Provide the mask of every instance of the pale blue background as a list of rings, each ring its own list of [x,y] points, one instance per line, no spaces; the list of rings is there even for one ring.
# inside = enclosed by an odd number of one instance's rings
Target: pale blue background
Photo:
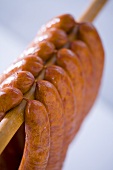
[[[84,123],[79,133],[71,145],[65,163],[64,170],[113,170],[113,0],[109,0],[109,1],[95,20],[94,24],[98,30],[104,45],[106,56],[104,75],[99,97],[94,106],[91,112],[84,122]],[[57,15],[64,13],[71,13],[76,18],[78,18],[86,8],[91,1],[92,0],[78,0],[80,1],[72,0],[43,0],[39,1],[33,0],[10,0],[12,1],[4,0],[0,0],[0,73],[17,57],[34,37],[37,31],[41,25],[45,23],[51,18]]]

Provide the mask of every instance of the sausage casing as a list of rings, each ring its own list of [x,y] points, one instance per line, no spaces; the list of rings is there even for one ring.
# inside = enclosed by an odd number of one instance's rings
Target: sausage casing
[[[74,92],[76,103],[77,114],[76,115],[76,128],[74,129],[78,128],[79,121],[80,121],[83,115],[83,110],[84,94],[85,86],[84,81],[84,77],[82,67],[80,62],[77,57],[71,50],[67,49],[63,48],[65,49],[60,49],[57,54],[57,58],[56,63],[63,68],[67,72],[71,79],[74,87]]]
[[[39,34],[37,35],[42,34],[48,30],[48,29],[52,28],[56,28],[61,29],[68,33],[69,32],[74,28],[75,22],[75,21],[72,15],[68,14],[63,14],[65,15],[62,15],[55,17],[48,22],[47,24],[42,26],[38,33]]]
[[[93,76],[93,65],[91,59],[92,55],[88,47],[84,42],[80,40],[76,40],[71,43],[71,50],[76,54],[82,65],[83,71],[84,71],[85,83],[85,93],[83,112],[84,116],[88,113],[91,107],[93,102],[92,101],[93,96],[92,98],[94,91],[93,93],[94,88],[93,90],[94,83]]]
[[[61,161],[63,164],[64,158],[65,158],[68,147],[73,138],[75,134],[74,135],[76,120],[75,122],[76,115],[75,104],[74,91],[72,83],[68,75],[61,67],[53,65],[52,65],[48,67],[47,67],[45,72],[45,76],[44,78],[53,84],[57,89],[61,97],[63,103],[64,111],[63,118],[64,116],[64,143],[62,157]]]
[[[69,77],[65,71],[60,67],[59,66],[51,65],[46,68],[45,75],[44,79],[48,80],[50,82],[55,86],[59,93],[61,97],[63,103],[64,111],[64,117],[65,133],[66,133],[65,136],[66,140],[65,143],[67,142],[69,144],[73,137],[73,132],[75,128],[75,114],[76,116],[75,108],[74,91],[72,83]]]
[[[38,76],[39,72],[43,69],[43,61],[41,60],[42,59],[36,56],[28,55],[30,56],[28,56],[13,64],[6,70],[5,70],[1,76],[0,77],[0,83],[1,83],[7,78],[16,72],[23,71],[28,71],[32,73],[34,77]]]
[[[50,82],[43,80],[39,80],[36,85],[36,99],[42,102],[45,106],[47,110],[49,118],[50,124],[50,153],[48,162],[46,170],[57,170],[60,168],[61,164],[62,149],[63,149],[64,129],[63,131],[64,127],[63,112],[63,107],[61,99],[56,89]]]
[[[28,101],[25,111],[25,131],[26,135],[24,151],[21,163],[19,169],[20,170],[32,170],[34,169],[45,170],[45,169],[47,165],[49,155],[50,143],[50,126],[47,112],[44,106],[41,102],[34,100],[30,100],[32,101]]]
[[[19,104],[22,100],[23,99],[23,95],[21,91],[19,89],[12,87],[5,87],[7,88],[0,89],[0,113],[5,113],[12,108],[13,108]],[[3,114],[2,117],[4,116]],[[1,117],[0,119],[2,119]]]
[[[0,88],[9,87],[9,86],[17,88],[24,94],[25,93],[30,89],[34,82],[34,77],[30,72],[26,71],[20,71],[18,72],[17,72],[6,79],[0,84]]]
[[[57,49],[58,49],[64,46],[68,41],[67,35],[63,30],[55,28],[52,28],[50,29],[41,35],[39,35],[35,38],[34,43],[37,43],[41,41],[45,40],[49,41],[53,43]]]
[[[83,40],[88,46],[92,54],[91,60],[92,60],[93,65],[94,75],[93,75],[95,83],[94,84],[94,101],[96,97],[98,92],[101,80],[103,70],[104,62],[104,51],[102,43],[100,38],[96,30],[92,24],[90,23],[82,23],[79,25],[78,34],[78,39]]]

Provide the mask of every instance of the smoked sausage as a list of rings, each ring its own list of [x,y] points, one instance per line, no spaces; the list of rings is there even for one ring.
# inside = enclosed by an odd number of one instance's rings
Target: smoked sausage
[[[94,97],[93,101],[94,103],[94,99],[95,100],[98,93],[99,88],[101,81],[102,74],[104,65],[104,51],[102,43],[100,38],[99,35],[94,27],[91,23],[85,22],[87,23],[83,23],[79,24],[78,33],[77,32],[78,38],[79,39],[85,42],[88,46],[90,51],[91,51],[92,55],[91,60],[93,65],[93,69],[94,75],[93,74],[94,81],[94,85],[93,89],[94,91],[93,96],[94,94],[93,99]]]
[[[57,90],[50,82],[43,80],[38,80],[36,86],[36,99],[43,103],[45,106],[47,110],[49,118],[50,124],[50,153],[48,163],[46,169],[47,170],[58,170],[61,166],[61,162],[63,146],[64,136],[64,128],[63,111],[63,105],[61,99]]]
[[[61,29],[65,31],[67,33],[68,33],[74,28],[75,22],[75,21],[72,15],[68,14],[65,14],[55,17],[48,22],[47,24],[42,26],[38,33],[38,35],[42,34],[48,30],[48,29],[55,28]]]
[[[49,155],[50,143],[50,125],[47,112],[44,106],[41,102],[34,100],[29,100],[26,107],[25,112],[25,132],[26,134],[24,151],[21,163],[19,167],[19,170],[32,170],[36,169],[41,170],[45,170],[45,169],[47,165]]]
[[[39,43],[41,41],[45,40],[49,41],[54,44],[57,49],[58,49],[64,46],[68,41],[67,35],[63,30],[55,28],[52,28],[50,29],[42,34],[43,35],[37,35],[35,39],[34,38],[34,43]]]
[[[0,88],[9,87],[9,86],[18,88],[23,94],[27,92],[31,87],[33,84],[35,79],[34,78],[34,77],[30,72],[26,71],[20,71],[18,72],[17,72],[6,79],[0,84]]]
[[[13,108],[19,104],[22,100],[23,99],[23,95],[21,91],[19,89],[12,87],[8,87],[0,89],[0,120],[2,119],[6,112],[12,108]]]
[[[13,64],[12,64],[7,70],[6,69],[0,77],[0,83],[1,83],[7,78],[16,72],[23,71],[28,71],[32,73],[34,77],[38,76],[39,72],[43,69],[43,62],[40,57],[29,55],[31,56],[28,56]]]
[[[77,41],[73,41],[71,44],[71,50],[76,54],[82,65],[83,71],[84,71],[85,83],[85,96],[84,103],[83,112],[84,116],[88,113],[92,105],[92,99],[93,89],[94,91],[93,86],[94,86],[93,73],[93,67],[91,59],[92,55],[88,47],[84,42],[80,40],[75,40]]]
[[[83,98],[84,100],[85,88],[85,83],[83,71],[82,66],[76,55],[70,50],[65,48],[61,49],[60,49],[57,54],[56,64],[60,66],[67,72],[71,79],[74,87],[74,93],[76,101],[76,106],[77,112],[75,120],[76,118],[76,125],[75,132],[78,127],[78,125],[83,116],[83,106],[84,102]]]

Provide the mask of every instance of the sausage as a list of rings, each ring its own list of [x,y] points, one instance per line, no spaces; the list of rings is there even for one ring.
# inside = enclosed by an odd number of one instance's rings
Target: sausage
[[[13,108],[19,104],[22,100],[23,99],[23,95],[21,91],[19,89],[12,87],[14,88],[10,87],[5,87],[7,88],[0,89],[0,116],[1,118],[1,113],[5,113],[12,108]],[[2,117],[3,119],[4,114]]]
[[[68,33],[74,28],[75,22],[75,21],[72,15],[68,14],[65,14],[55,17],[46,24],[47,25],[42,26],[38,33],[39,34],[37,35],[42,34],[49,29],[54,28],[62,29],[63,30],[67,33]]]
[[[34,56],[31,55],[31,56],[26,57],[16,63],[13,64],[5,71],[3,73],[0,77],[0,83],[1,83],[7,78],[16,72],[21,71],[28,71],[32,73],[34,77],[38,76],[39,72],[43,69],[43,60],[42,62],[41,58]]]
[[[22,52],[18,58],[17,56],[17,58],[14,62],[13,60],[13,64],[14,64],[24,59],[29,60],[31,60],[28,58],[32,58],[35,62],[35,60],[41,64],[44,64],[43,60],[38,56],[34,53],[32,49],[29,49],[31,46],[30,47],[23,51],[23,54]],[[32,46],[33,46],[33,45],[32,44]]]
[[[84,109],[83,111],[85,117],[86,115],[89,111],[93,103],[92,98],[94,82],[93,79],[93,67],[91,59],[92,55],[91,57],[91,53],[88,47],[84,42],[80,40],[75,40],[77,41],[73,41],[71,44],[71,49],[76,55],[77,53],[78,58],[80,61],[82,65],[84,73],[86,74],[84,74],[85,78],[85,96],[84,105]]]
[[[83,106],[84,102],[83,98],[84,100],[85,88],[85,83],[83,71],[81,64],[77,57],[71,50],[67,49],[63,48],[65,49],[60,49],[57,54],[56,64],[62,67],[67,72],[71,79],[74,87],[74,94],[75,96],[77,113],[75,118],[76,120],[76,124],[75,133],[77,128],[78,130],[78,125],[83,116]]]
[[[98,92],[101,81],[102,74],[103,70],[104,62],[104,51],[102,43],[100,38],[96,30],[92,24],[85,22],[87,23],[83,23],[79,24],[78,35],[78,39],[83,40],[88,46],[92,54],[91,60],[92,60],[94,72],[94,99],[95,101]]]
[[[24,94],[25,93],[30,89],[34,82],[34,77],[30,72],[26,71],[20,71],[18,72],[17,72],[9,77],[0,84],[0,88],[9,87],[9,86],[17,88]]]
[[[59,93],[61,97],[63,103],[64,111],[64,127],[65,125],[64,132],[64,141],[63,152],[61,162],[63,163],[68,147],[68,146],[72,140],[74,136],[75,126],[75,114],[76,116],[75,106],[74,91],[72,83],[69,77],[65,71],[60,67],[58,66],[52,65],[48,67],[47,67],[45,72],[45,76],[44,79],[48,80],[50,82],[55,86]]]
[[[32,101],[28,101],[25,111],[25,132],[26,134],[24,151],[21,163],[19,167],[19,170],[32,170],[34,169],[45,170],[48,161],[50,146],[50,125],[48,115],[46,110],[44,106],[41,102],[34,100],[30,100]]]
[[[26,58],[25,57],[30,55],[39,57],[44,61],[46,61],[52,57],[56,51],[55,48],[54,44],[46,40],[42,40],[44,41],[41,41],[37,43],[32,42],[28,47],[15,61],[16,62],[22,59],[22,58]]]
[[[74,95],[73,91],[74,91],[72,83],[69,77],[65,71],[60,67],[59,66],[51,65],[46,68],[45,73],[44,79],[49,81],[50,82],[55,86],[59,93],[61,97],[63,103],[64,111],[64,117],[65,133],[65,143],[70,143],[73,137],[73,132],[75,128],[75,110],[75,102]]]
[[[68,41],[68,39],[66,34],[63,30],[55,28],[52,28],[50,29],[41,35],[37,35],[35,39],[34,38],[34,43],[37,43],[41,41],[45,40],[49,41],[54,44],[57,49],[58,49],[64,46]]]
[[[37,43],[32,42],[32,43],[26,51],[25,50],[25,55],[31,55],[29,54],[33,55],[31,54],[38,56],[44,61],[46,61],[52,57],[56,51],[55,48],[54,44],[46,40],[42,40],[44,41],[39,41],[41,42]]]
[[[50,82],[43,80],[38,80],[36,86],[36,90],[35,95],[37,100],[38,100],[44,104],[47,110],[49,118],[50,124],[50,153],[48,163],[46,169],[47,170],[56,170],[60,169],[61,165],[61,160],[63,147],[64,135],[64,128],[63,111],[63,105],[60,97],[55,87]]]

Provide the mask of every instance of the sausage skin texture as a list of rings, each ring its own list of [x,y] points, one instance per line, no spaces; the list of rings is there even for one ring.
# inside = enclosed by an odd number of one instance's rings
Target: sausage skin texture
[[[23,98],[23,94],[22,93],[19,89],[12,87],[5,87],[7,88],[0,89],[0,117],[1,117],[0,120],[2,119],[5,114],[2,116],[1,115],[1,113],[5,113],[9,110],[13,108],[19,104],[21,103],[19,102],[21,102]]]
[[[36,85],[36,99],[43,103],[45,106],[47,110],[49,118],[50,124],[50,153],[48,163],[46,169],[47,170],[56,170],[60,169],[61,165],[61,160],[63,147],[64,133],[64,128],[63,111],[63,105],[60,97],[58,93],[56,88],[50,82],[43,80],[39,80]]]
[[[55,17],[48,22],[47,24],[42,26],[38,33],[38,35],[42,34],[48,30],[48,29],[55,28],[61,29],[65,31],[67,33],[68,33],[74,28],[75,22],[75,21],[72,15],[68,14],[63,14],[65,15],[62,15]]]
[[[24,151],[21,163],[19,167],[19,170],[33,170],[37,169],[41,170],[45,170],[45,169],[47,165],[49,155],[50,143],[50,126],[47,112],[44,106],[41,102],[34,100],[30,100],[32,101],[28,101],[25,111],[25,132],[26,134]]]
[[[37,43],[41,41],[45,40],[49,41],[54,44],[57,49],[58,49],[64,46],[68,41],[67,35],[63,30],[55,28],[52,28],[50,29],[41,35],[39,35],[34,39],[34,43]]]
[[[93,78],[94,76],[94,85],[93,89],[94,91],[93,96],[94,94],[93,99],[94,97],[93,101],[95,100],[98,93],[99,88],[101,81],[102,74],[104,65],[104,51],[102,43],[100,38],[96,30],[92,24],[85,22],[87,23],[83,23],[79,24],[78,35],[78,39],[79,39],[85,42],[88,46],[92,54],[91,61],[92,59],[94,73]]]
[[[57,58],[56,61],[57,65],[61,66],[68,74],[70,77],[72,81],[74,88],[74,94],[75,96],[77,113],[75,118],[76,120],[76,124],[75,133],[77,128],[78,130],[78,125],[83,116],[83,106],[84,102],[83,98],[84,100],[85,88],[85,82],[84,78],[83,71],[81,64],[77,57],[71,50],[67,49],[63,48],[65,49],[60,49],[57,54]]]
[[[31,87],[33,84],[35,80],[34,77],[30,72],[26,71],[20,71],[12,75],[6,79],[0,84],[0,88],[3,88],[11,86],[12,87],[18,88],[23,94],[27,92]]]
[[[0,77],[0,83],[1,83],[7,78],[16,72],[23,71],[28,71],[32,73],[34,77],[38,76],[39,72],[43,69],[43,62],[40,57],[29,55],[31,56],[28,56],[17,62],[11,65],[8,69],[4,71],[2,75]]]
[[[80,61],[81,62],[84,73],[85,81],[85,92],[84,105],[83,110],[84,108],[83,112],[84,116],[88,113],[92,105],[92,100],[93,88],[94,84],[93,75],[93,67],[91,59],[92,55],[88,47],[84,42],[80,40],[75,40],[77,41],[73,41],[71,44],[71,49],[78,57],[78,58]]]
[[[54,44],[46,40],[42,40],[44,41],[39,41],[41,42],[37,43],[32,42],[28,48],[29,49],[26,49],[24,53],[26,53],[23,55],[31,55],[29,54],[38,56],[44,61],[46,61],[51,58],[56,51],[55,48]]]
[[[55,86],[59,93],[61,97],[63,103],[64,111],[63,118],[64,116],[64,141],[63,152],[61,161],[63,164],[64,158],[65,158],[68,147],[74,136],[75,126],[75,116],[76,118],[75,104],[74,91],[72,83],[68,75],[61,67],[53,65],[52,65],[48,67],[47,67],[45,72],[45,76],[44,79],[48,80],[50,82]]]
[[[63,103],[64,111],[64,117],[65,133],[65,143],[70,143],[73,137],[73,132],[75,128],[75,114],[76,114],[75,110],[75,106],[74,91],[72,83],[68,75],[61,67],[53,65],[46,67],[44,79],[49,81],[50,82],[55,86],[59,93],[61,97]]]

